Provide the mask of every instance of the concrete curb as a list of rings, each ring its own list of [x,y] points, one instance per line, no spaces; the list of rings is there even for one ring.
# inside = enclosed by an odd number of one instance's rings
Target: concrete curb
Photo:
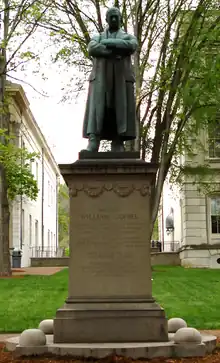
[[[48,353],[61,356],[69,356],[78,357],[82,356],[86,358],[90,357],[97,358],[103,358],[110,355],[118,355],[128,357],[135,359],[140,358],[145,358],[149,359],[161,357],[168,358],[175,357],[179,357],[183,358],[188,357],[201,357],[211,353],[216,347],[216,337],[209,335],[202,335],[202,344],[191,344],[187,343],[181,344],[176,344],[172,341],[173,335],[170,335],[170,342],[148,343],[122,343],[78,344],[80,343],[72,344],[53,344],[53,335],[47,335],[47,345],[44,346],[28,347],[19,346],[19,336],[7,339],[6,344],[6,348],[10,351],[17,357],[21,356],[42,355]]]

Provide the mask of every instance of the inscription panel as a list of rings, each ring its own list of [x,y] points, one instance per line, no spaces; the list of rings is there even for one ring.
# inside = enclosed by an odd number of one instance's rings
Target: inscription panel
[[[122,199],[117,197],[114,193],[104,194],[97,199],[88,199],[82,192],[76,199],[71,201],[72,204],[71,209],[71,228],[70,285],[70,295],[77,297],[115,297],[142,296],[150,294],[151,290],[151,284],[148,277],[150,273],[150,252],[148,226],[149,224],[146,198],[141,197],[139,193],[134,193],[130,196]]]

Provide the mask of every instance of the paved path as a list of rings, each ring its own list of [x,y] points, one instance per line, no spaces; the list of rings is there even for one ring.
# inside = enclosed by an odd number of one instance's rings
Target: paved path
[[[0,334],[0,344],[5,342],[7,339],[18,336],[20,334],[18,333],[16,334]]]
[[[15,275],[52,275],[62,270],[65,267],[29,267],[27,268],[15,269],[15,271],[14,272],[12,268],[12,274]]]
[[[209,334],[216,336],[218,338],[220,338],[220,330],[201,330],[202,333]]]

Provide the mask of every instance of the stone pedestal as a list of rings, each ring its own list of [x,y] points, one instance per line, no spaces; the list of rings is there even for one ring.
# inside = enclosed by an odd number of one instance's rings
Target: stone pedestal
[[[60,165],[61,172],[68,185],[70,193],[70,252],[69,275],[69,295],[63,307],[58,310],[54,322],[54,343],[137,342],[168,341],[167,323],[163,309],[156,303],[152,297],[150,251],[149,216],[149,201],[152,179],[156,172],[156,166],[136,159],[112,159],[89,159],[76,161],[73,165]]]

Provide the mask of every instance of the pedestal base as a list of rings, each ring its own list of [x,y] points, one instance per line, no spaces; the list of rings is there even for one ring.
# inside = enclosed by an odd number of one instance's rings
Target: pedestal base
[[[68,303],[58,310],[54,322],[54,343],[83,343],[140,342],[164,342],[168,341],[167,322],[164,311],[159,305],[152,301],[141,303],[90,303]]]
[[[139,153],[105,153],[100,160],[100,153],[86,153],[80,153],[80,160],[70,165],[60,165],[61,172],[69,188],[70,194],[70,250],[68,298],[64,307],[58,310],[54,322],[54,343],[95,343],[168,342],[167,323],[164,312],[155,302],[152,296],[150,241],[150,202],[151,186],[154,182],[157,169],[155,165],[138,159]]]

